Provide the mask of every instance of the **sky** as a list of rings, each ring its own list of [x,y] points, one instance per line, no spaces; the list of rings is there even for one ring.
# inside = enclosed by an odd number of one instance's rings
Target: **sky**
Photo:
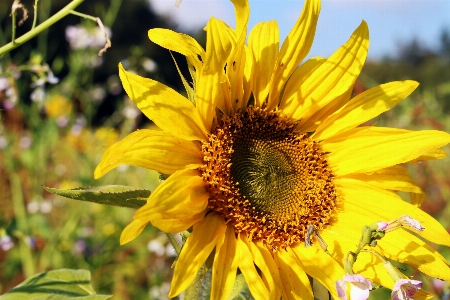
[[[322,0],[322,6],[315,37],[314,43],[309,56],[329,56],[340,46],[347,41],[351,34],[364,19],[368,23],[370,34],[369,60],[379,59],[387,55],[394,56],[399,46],[408,42],[415,37],[427,47],[437,47],[439,43],[439,35],[443,28],[450,29],[450,0]],[[151,6],[158,13],[171,16],[178,25],[178,31],[185,32],[197,28],[202,28],[211,16],[225,21],[234,28],[235,27],[234,8],[231,2],[227,0],[183,0],[179,6],[175,8],[176,0],[149,0]],[[303,0],[250,0],[250,15],[249,28],[262,21],[277,20],[280,31],[280,38],[282,42],[299,16],[303,6]]]

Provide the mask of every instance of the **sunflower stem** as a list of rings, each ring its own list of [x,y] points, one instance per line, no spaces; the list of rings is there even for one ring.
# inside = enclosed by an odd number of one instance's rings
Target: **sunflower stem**
[[[165,233],[169,241],[175,250],[177,254],[178,255],[179,255],[181,251],[181,247],[177,240],[175,238],[173,234],[169,233]]]

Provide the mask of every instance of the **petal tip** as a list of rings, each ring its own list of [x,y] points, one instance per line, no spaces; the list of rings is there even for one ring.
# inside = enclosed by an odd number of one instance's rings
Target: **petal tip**
[[[104,174],[104,172],[102,172],[102,168],[101,170],[100,165],[98,165],[94,171],[94,179],[98,179],[102,177]]]

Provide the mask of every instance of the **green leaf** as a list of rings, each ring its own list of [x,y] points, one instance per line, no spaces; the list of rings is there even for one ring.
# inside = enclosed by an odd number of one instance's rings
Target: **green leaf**
[[[8,292],[0,296],[0,300],[18,300],[16,299],[31,300],[37,299],[42,300],[67,300],[71,299],[75,300],[101,300],[110,298],[112,295],[100,295],[95,292],[91,285],[91,276],[89,271],[83,270],[60,269],[46,272],[35,275],[29,278]]]
[[[236,276],[236,279],[234,285],[230,294],[228,298],[230,300],[236,300],[247,299],[248,286],[242,273],[241,273]]]
[[[51,188],[43,186],[44,189],[51,193],[72,199],[116,206],[134,208],[138,208],[144,205],[151,192],[146,189],[139,189],[127,186],[113,185],[107,185],[109,186],[89,187],[83,187],[66,190]]]

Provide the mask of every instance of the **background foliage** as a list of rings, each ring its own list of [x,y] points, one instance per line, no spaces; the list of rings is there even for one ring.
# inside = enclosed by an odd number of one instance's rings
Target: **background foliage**
[[[98,293],[113,294],[115,299],[166,299],[175,253],[164,236],[149,226],[135,241],[122,247],[118,243],[121,230],[130,222],[134,210],[69,200],[47,193],[40,185],[58,188],[119,184],[154,190],[159,180],[158,174],[152,171],[124,166],[112,171],[100,180],[93,180],[93,171],[105,149],[135,129],[152,126],[125,96],[117,75],[117,66],[119,62],[143,76],[159,80],[184,94],[183,87],[169,52],[151,43],[147,36],[148,29],[158,27],[175,28],[171,20],[155,15],[145,0],[85,1],[76,11],[100,17],[112,33],[112,46],[101,59],[96,54],[103,44],[95,23],[72,16],[67,17],[36,38],[0,58],[0,208],[0,295],[34,274],[58,268],[85,269],[91,271],[94,288]],[[382,126],[416,129],[437,129],[450,132],[450,32],[443,30],[440,49],[426,49],[418,39],[401,46],[398,51],[382,60],[368,62],[355,88],[355,94],[380,83],[405,79],[415,79],[422,83],[417,91],[399,106],[373,121]],[[448,159],[435,162],[423,162],[410,166],[410,171],[429,197],[422,208],[437,218],[445,227],[450,229],[450,180],[447,174]],[[9,42],[11,27],[9,1],[0,1],[0,46]],[[450,285],[422,277],[405,266],[399,266],[410,275],[425,281],[424,288],[444,298],[449,295]],[[66,5],[67,1],[39,1],[38,24]],[[16,30],[22,34],[31,28],[32,17]],[[175,53],[175,58],[183,73],[187,72],[183,58]],[[200,30],[191,34],[203,43],[205,34]],[[450,261],[450,248],[439,249]],[[31,12],[34,0],[22,1]],[[386,292],[382,290],[372,296],[376,299]]]

